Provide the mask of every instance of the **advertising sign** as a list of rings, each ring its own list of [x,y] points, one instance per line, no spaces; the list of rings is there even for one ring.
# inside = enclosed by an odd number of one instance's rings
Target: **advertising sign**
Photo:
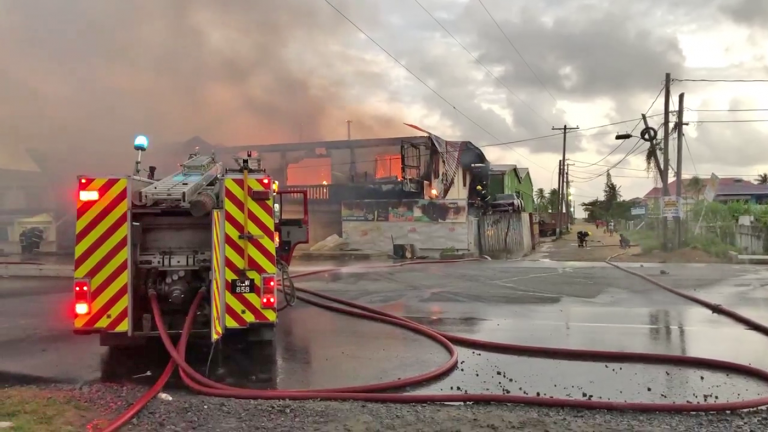
[[[681,210],[680,201],[679,197],[673,196],[663,196],[662,216],[666,217],[667,219],[671,219],[675,217],[681,217],[682,213]]]
[[[704,199],[708,202],[713,202],[714,198],[717,193],[719,182],[719,177],[713,172],[704,193]]]

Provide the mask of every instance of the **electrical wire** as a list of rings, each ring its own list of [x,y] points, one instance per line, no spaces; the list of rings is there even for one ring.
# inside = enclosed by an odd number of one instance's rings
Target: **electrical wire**
[[[684,133],[683,136],[684,143],[688,152],[689,156],[690,159],[697,176],[698,176],[698,170],[695,163],[694,159],[693,159],[689,144],[688,145],[687,137]]]
[[[768,122],[768,119],[750,119],[746,120],[708,120],[692,121],[688,123],[700,124],[711,123],[755,123]]]
[[[421,78],[412,71],[393,55],[388,51],[346,15],[340,10],[329,0],[323,0],[348,22],[398,64],[448,105],[452,107],[455,111],[468,120],[500,144],[503,141],[497,137],[466,114],[449,101]],[[532,164],[542,169],[547,169],[533,161],[512,147],[507,147],[511,150],[518,154],[518,155]]]
[[[768,79],[679,79],[673,78],[671,82],[708,82],[713,83],[717,82],[724,83],[751,83],[768,82]]]
[[[600,162],[607,158],[621,147],[625,143],[629,140],[627,139],[621,141],[614,149],[602,158],[591,164],[583,168],[591,166]],[[647,117],[647,115],[653,107],[658,100],[660,96],[663,92],[666,86],[662,86],[658,93],[645,113]],[[629,133],[632,134],[642,122],[642,118],[641,117]]]
[[[768,111],[768,108],[744,109],[699,109],[685,108],[686,111],[701,112],[761,112]]]
[[[548,120],[535,110],[513,91],[499,78],[487,67],[464,45],[418,0],[414,0],[443,30],[462,48],[492,77],[501,85],[513,96],[543,121],[548,124],[550,124]]]
[[[559,104],[559,102],[550,91],[547,87],[542,81],[524,57],[511,40],[485,5],[482,0],[477,0],[510,45],[515,51],[524,63],[540,84],[549,95],[556,104]]]
[[[562,133],[555,133],[546,135],[505,142],[488,144],[479,147],[481,150],[485,148],[506,145],[515,144],[551,138],[562,138]],[[639,119],[632,119],[601,125],[594,126],[567,133],[570,135],[574,134],[577,135],[586,131],[598,129],[638,120]],[[308,169],[322,167],[328,167],[328,165],[308,165],[301,167],[295,167],[291,169]],[[357,164],[371,162],[377,162],[379,159],[369,159],[367,160],[358,160],[353,163]],[[352,161],[348,163],[337,163],[333,166],[341,166],[352,165]],[[603,135],[603,132],[584,135],[587,136],[592,136]],[[461,151],[459,150],[446,150],[446,154]],[[613,132],[606,132],[605,134],[613,134]],[[661,115],[660,113],[653,116]]]

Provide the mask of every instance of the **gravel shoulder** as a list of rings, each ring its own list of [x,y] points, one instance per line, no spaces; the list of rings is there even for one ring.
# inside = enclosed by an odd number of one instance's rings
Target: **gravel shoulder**
[[[123,430],[138,432],[161,431],[214,431],[218,432],[261,431],[328,431],[363,432],[404,430],[428,432],[447,431],[570,431],[579,432],[596,431],[607,432],[630,431],[768,431],[768,415],[764,409],[748,412],[708,414],[676,414],[613,412],[534,407],[514,405],[410,405],[308,401],[304,402],[239,400],[204,397],[181,391],[171,391],[172,400],[155,399]],[[78,406],[86,406],[79,411],[94,414],[92,426],[101,426],[128,407],[143,391],[141,387],[95,384],[81,387],[60,385],[35,388],[41,393],[77,402]],[[9,430],[59,431],[83,429],[45,429],[31,422],[28,429],[13,429]],[[24,387],[25,391],[31,391],[32,387]]]

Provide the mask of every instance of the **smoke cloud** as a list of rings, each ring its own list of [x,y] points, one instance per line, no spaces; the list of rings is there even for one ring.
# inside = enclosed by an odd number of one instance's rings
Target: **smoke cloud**
[[[53,1],[0,1],[0,49],[5,67],[0,72],[0,159],[19,147],[36,149],[46,155],[48,175],[58,178],[78,173],[123,175],[131,168],[133,136],[140,133],[149,135],[151,150],[198,135],[212,142],[239,145],[346,138],[346,119],[353,119],[355,137],[385,136],[404,132],[402,120],[389,104],[367,104],[371,98],[354,98],[356,92],[386,88],[389,79],[369,61],[336,43],[357,33],[324,3],[295,0],[218,2],[181,0],[149,1],[89,0]],[[339,6],[371,21],[376,19],[376,8],[356,6],[354,1],[337,1]],[[354,77],[354,83],[346,82],[344,77]]]

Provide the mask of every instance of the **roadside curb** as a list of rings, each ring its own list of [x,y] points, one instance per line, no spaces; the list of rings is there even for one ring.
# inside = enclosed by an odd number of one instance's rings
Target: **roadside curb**
[[[17,264],[0,264],[0,277],[67,277],[71,278],[74,277],[74,270],[71,266],[63,265]]]

